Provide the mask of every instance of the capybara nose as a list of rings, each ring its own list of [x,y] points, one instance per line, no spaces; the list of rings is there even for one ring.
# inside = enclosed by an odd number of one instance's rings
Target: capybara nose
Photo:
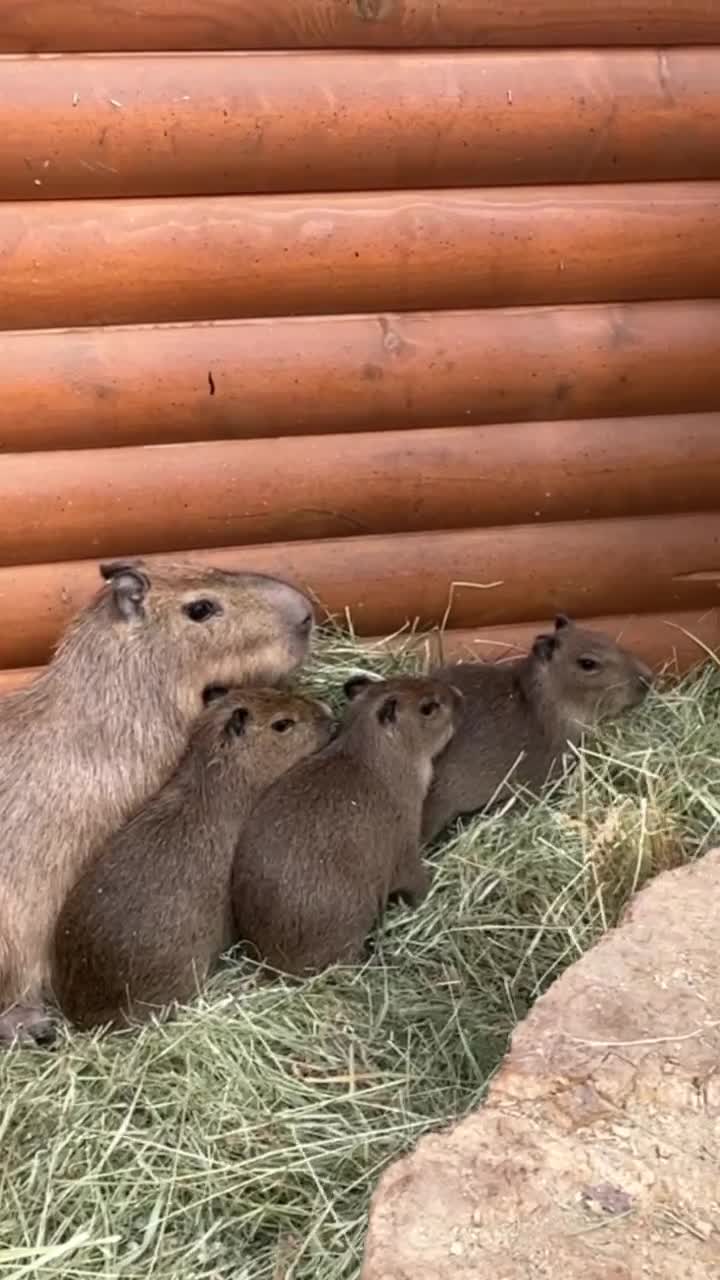
[[[308,637],[314,627],[314,612],[312,603],[304,593],[288,583],[275,580],[268,587],[269,593],[274,603],[281,611],[288,625],[303,637]]]
[[[313,628],[314,622],[314,613],[312,605],[308,598],[301,592],[288,586],[287,611],[288,620],[302,635],[309,635]]]

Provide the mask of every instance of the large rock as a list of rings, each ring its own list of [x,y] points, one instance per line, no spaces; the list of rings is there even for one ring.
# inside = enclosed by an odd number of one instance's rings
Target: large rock
[[[449,1131],[423,1139],[415,1151],[385,1172],[374,1197],[362,1280],[657,1280],[712,1280],[720,1275],[720,849],[692,865],[664,874],[636,897],[623,922],[556,982],[514,1034],[511,1050],[494,1081],[484,1107]]]

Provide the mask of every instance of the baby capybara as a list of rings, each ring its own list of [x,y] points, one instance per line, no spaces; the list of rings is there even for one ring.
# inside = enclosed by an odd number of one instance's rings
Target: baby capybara
[[[432,675],[461,689],[465,699],[458,729],[448,747],[435,761],[434,777],[424,806],[423,838],[430,841],[456,817],[481,810],[509,793],[507,788],[522,786],[535,791],[547,780],[568,746],[579,743],[584,730],[643,701],[653,676],[648,667],[601,632],[585,629],[559,614],[553,634],[538,635],[528,656],[505,663],[474,662],[448,665],[435,670]]]
[[[237,836],[255,798],[285,770],[329,741],[332,728],[331,714],[322,704],[277,690],[233,690],[212,700],[194,728],[187,751],[174,775],[104,847],[71,891],[60,914],[55,937],[54,991],[63,1012],[78,1026],[86,1028],[146,1018],[171,1002],[187,1002],[196,994],[223,950],[231,944],[230,875]]]
[[[272,684],[294,670],[306,655],[312,628],[312,610],[307,598],[289,584],[253,573],[224,571],[195,564],[144,564],[139,561],[101,565],[104,586],[69,628],[48,668],[32,685],[0,699],[0,1042],[34,1042],[47,1038],[53,1029],[42,1006],[49,979],[51,941],[61,904],[93,854],[170,775],[185,748],[191,724],[202,709],[202,693],[208,685]]]
[[[233,867],[232,892],[236,939],[249,945],[268,966],[300,977],[338,962],[355,962],[361,957],[366,937],[391,895],[398,895],[414,906],[427,892],[427,874],[418,855],[422,806],[431,779],[433,758],[450,742],[462,698],[448,683],[405,677],[378,683],[362,678],[349,681],[345,690],[351,699],[338,735],[321,752],[297,765],[272,785],[256,805],[240,836]]]

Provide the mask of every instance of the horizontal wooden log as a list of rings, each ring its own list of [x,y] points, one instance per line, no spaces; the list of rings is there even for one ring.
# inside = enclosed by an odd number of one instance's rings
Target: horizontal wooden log
[[[0,698],[7,693],[12,692],[29,684],[37,675],[41,674],[43,668],[15,668],[13,669],[0,671]]]
[[[608,633],[658,671],[682,674],[720,652],[720,609],[704,611],[615,616],[587,619],[583,624]],[[541,621],[477,629],[434,631],[404,636],[365,638],[369,652],[387,648],[410,653],[421,652],[428,664],[456,660],[503,661],[526,652],[537,634],[552,627],[552,619]],[[28,684],[41,673],[42,668],[15,668],[0,672],[0,696]]]
[[[720,255],[717,251],[717,228],[720,217],[720,182],[695,182],[331,195],[215,197],[176,199],[0,204],[0,252],[3,262],[0,327],[17,328],[209,319],[372,310],[380,299],[386,308],[403,310],[720,296]],[[389,330],[385,340],[392,347],[397,342]]]
[[[720,409],[720,302],[703,300],[487,311],[287,318],[145,328],[5,332],[0,343],[0,452],[82,448],[283,435],[302,435],[516,421],[709,411]]]
[[[193,549],[199,546],[241,545],[371,534],[399,533],[707,510],[720,506],[720,411],[713,414],[599,420],[308,437],[278,441],[265,440],[4,456],[0,473],[0,565]]]
[[[617,45],[720,43],[720,15],[713,0],[607,0],[601,5],[574,0],[439,0],[289,0],[173,0],[171,11],[163,0],[67,0],[4,0],[0,39],[0,50],[13,53],[118,50],[275,49],[342,47],[360,48]]]
[[[0,198],[13,200],[358,190],[610,181],[720,178],[720,48],[644,50],[386,54],[346,53],[124,56],[6,59],[0,66],[0,118],[3,124],[3,162],[0,171]]]
[[[515,622],[564,610],[579,617],[614,613],[704,609],[716,605],[720,588],[720,512],[459,531],[363,537],[198,551],[183,557],[207,563],[265,572],[289,579],[310,592],[331,616],[350,611],[358,634],[389,634],[409,619],[433,626],[445,619],[448,626],[461,628]],[[0,596],[3,624],[0,634],[0,668],[38,665],[45,661],[70,618],[96,591],[99,579],[96,560],[0,568]]]

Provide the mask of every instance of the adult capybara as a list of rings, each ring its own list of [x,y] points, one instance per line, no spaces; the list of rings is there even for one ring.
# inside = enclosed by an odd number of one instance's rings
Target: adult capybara
[[[435,761],[434,778],[424,806],[423,839],[431,840],[456,817],[480,810],[507,793],[506,786],[522,786],[536,791],[546,781],[567,747],[579,742],[584,730],[643,701],[653,675],[647,666],[603,633],[580,627],[561,614],[557,617],[553,634],[538,636],[528,656],[505,663],[458,663],[435,669],[432,676],[461,688],[465,697],[459,728],[447,748]]]
[[[135,562],[100,566],[105,585],[70,626],[47,670],[30,686],[0,699],[0,1040],[46,1039],[51,1025],[41,1006],[49,973],[49,948],[60,907],[91,853],[164,782],[185,749],[190,725],[201,710],[204,688],[256,682],[271,683],[292,671],[305,657],[313,624],[310,602],[293,587],[262,575],[227,572],[194,565],[148,566]]]
[[[224,949],[231,944],[230,882],[233,854],[244,819],[263,790],[294,763],[325,745],[332,737],[333,717],[323,704],[276,690],[243,689],[215,698],[194,726],[187,751],[173,776],[102,848],[73,887],[61,911],[55,934],[53,989],[61,1009],[77,1026],[126,1025],[129,1020],[146,1018],[163,1006],[192,999]]]
[[[249,945],[271,967],[301,977],[339,961],[352,962],[360,958],[365,938],[391,895],[398,894],[414,906],[426,894],[427,876],[418,852],[422,806],[431,779],[433,758],[449,743],[457,719],[461,697],[450,685],[432,680],[406,677],[377,683],[362,678],[349,681],[346,690],[351,699],[338,735],[322,751],[295,766],[270,787],[256,805],[241,834],[233,865],[232,892],[236,939]]]

